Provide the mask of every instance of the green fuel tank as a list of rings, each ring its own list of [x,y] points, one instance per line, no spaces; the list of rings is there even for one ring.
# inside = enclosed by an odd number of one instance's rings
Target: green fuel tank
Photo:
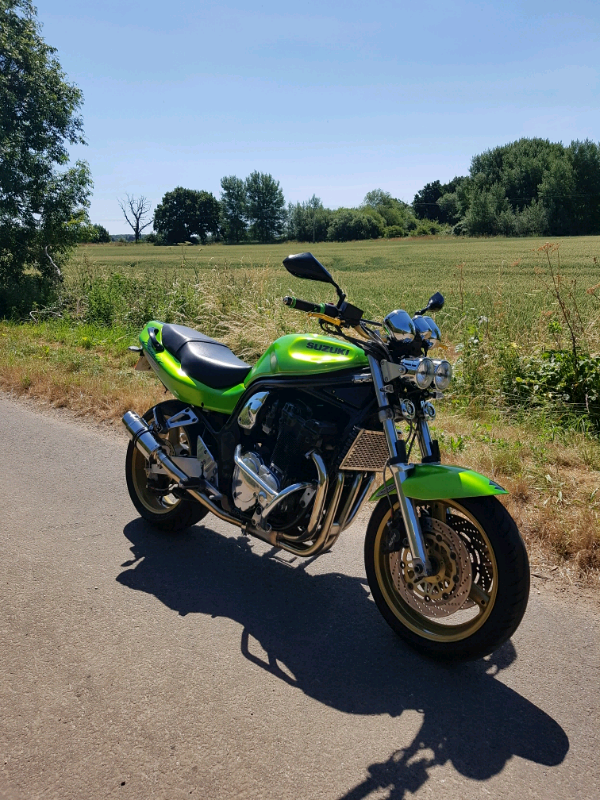
[[[248,385],[259,378],[278,375],[297,376],[319,375],[346,369],[362,369],[368,366],[368,360],[362,349],[348,342],[331,337],[315,334],[290,334],[280,338],[273,342],[248,375],[244,384]]]

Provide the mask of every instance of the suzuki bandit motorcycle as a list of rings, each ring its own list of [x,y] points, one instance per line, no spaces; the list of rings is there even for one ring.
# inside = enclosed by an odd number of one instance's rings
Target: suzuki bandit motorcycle
[[[298,556],[313,557],[329,550],[356,518],[365,501],[375,502],[367,527],[364,548],[367,578],[375,603],[390,627],[416,650],[440,660],[476,659],[493,651],[513,634],[525,613],[529,590],[529,568],[526,550],[516,525],[496,496],[507,493],[497,483],[469,469],[441,464],[438,442],[430,437],[429,422],[436,416],[433,403],[452,380],[448,361],[429,357],[442,335],[430,314],[442,308],[445,298],[438,292],[412,317],[405,310],[394,310],[380,322],[364,319],[363,311],[351,304],[328,271],[309,252],[286,257],[283,264],[294,277],[330,284],[337,291],[337,303],[318,304],[287,296],[282,302],[319,320],[323,334],[289,334],[274,341],[254,366],[244,363],[225,345],[189,327],[152,321],[141,331],[137,369],[152,370],[175,399],[158,404],[141,417],[130,410],[122,418],[130,439],[126,459],[126,481],[133,504],[144,519],[163,531],[176,531],[193,525],[210,512],[252,536]],[[377,475],[382,485],[373,491]]]

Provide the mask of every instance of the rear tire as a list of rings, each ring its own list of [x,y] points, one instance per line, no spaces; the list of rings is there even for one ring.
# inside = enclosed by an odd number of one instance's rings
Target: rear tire
[[[142,518],[159,530],[172,533],[184,530],[194,525],[206,516],[208,510],[196,501],[182,498],[168,492],[160,493],[170,487],[169,478],[165,475],[154,478],[154,486],[150,486],[148,482],[150,464],[130,440],[128,447],[125,466],[127,486],[132,503]],[[178,455],[183,453],[194,455],[196,438],[190,430],[190,426],[171,430],[164,439],[166,447],[171,449]],[[186,406],[178,401],[167,401],[158,405],[166,419]],[[144,414],[143,419],[148,422],[153,419],[152,408]]]
[[[421,519],[429,557],[436,568],[436,577],[420,578],[411,569],[411,558],[397,504],[394,508],[395,533],[391,537],[387,524],[393,517],[387,497],[378,503],[369,522],[365,542],[365,562],[368,581],[375,601],[385,620],[399,636],[421,653],[438,660],[457,661],[477,659],[494,651],[512,635],[520,623],[527,606],[530,579],[528,559],[524,543],[513,520],[502,504],[494,496],[415,504]]]

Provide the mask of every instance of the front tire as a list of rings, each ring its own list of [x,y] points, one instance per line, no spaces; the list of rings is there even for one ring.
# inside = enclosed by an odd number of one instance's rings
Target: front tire
[[[172,533],[191,527],[205,517],[209,511],[197,501],[190,500],[168,491],[172,486],[167,475],[151,475],[151,465],[130,440],[126,456],[126,478],[128,491],[133,504],[142,518],[160,530]],[[195,443],[196,439],[189,427],[173,428],[166,436],[162,436],[165,448],[176,455],[194,455]],[[186,407],[178,401],[167,401],[158,405],[166,419]],[[152,408],[142,416],[145,421],[150,422],[153,418]]]
[[[494,496],[415,504],[419,514],[429,556],[436,575],[421,579],[411,568],[412,559],[397,504],[393,512],[388,498],[383,498],[376,507],[369,522],[365,543],[365,565],[371,592],[382,615],[396,633],[421,653],[440,660],[455,661],[477,659],[494,651],[514,633],[526,610],[529,592],[529,565],[525,546],[514,521],[501,503]]]

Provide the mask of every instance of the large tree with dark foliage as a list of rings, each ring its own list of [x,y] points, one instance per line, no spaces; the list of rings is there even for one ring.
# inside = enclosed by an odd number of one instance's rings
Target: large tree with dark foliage
[[[173,191],[165,193],[161,203],[156,207],[154,218],[154,228],[159,237],[167,243],[173,244],[189,241],[196,237],[204,244],[207,240],[208,233],[218,238],[219,232],[220,208],[219,202],[210,192],[192,190],[177,186]]]
[[[284,196],[279,183],[269,174],[256,171],[248,176],[245,182],[248,219],[250,223],[250,230],[252,237],[260,242],[270,242],[281,235],[286,216]]]
[[[471,233],[519,235],[567,235],[600,233],[600,147],[591,141],[574,141],[568,146],[538,138],[520,140],[485,152],[473,158],[469,178],[459,190],[464,232]]]
[[[69,168],[68,144],[84,143],[81,118],[78,113],[82,100],[80,89],[68,83],[55,55],[56,51],[43,40],[35,9],[30,0],[0,0],[0,296],[4,296],[4,313],[8,310],[10,293],[21,296],[21,307],[26,293],[20,285],[34,277],[41,291],[61,276],[60,266],[78,239],[78,223],[84,221],[91,183],[87,164],[79,162]]]
[[[229,243],[236,243],[241,241],[246,237],[247,227],[247,213],[246,188],[243,180],[234,176],[226,176],[221,179],[221,225],[225,240]]]
[[[456,177],[451,181],[443,185],[439,180],[428,183],[420,191],[415,194],[413,202],[413,207],[415,215],[420,219],[426,219],[438,221],[442,224],[453,223],[457,221],[452,216],[448,209],[438,203],[444,195],[455,193],[458,187],[464,178],[460,177]]]

